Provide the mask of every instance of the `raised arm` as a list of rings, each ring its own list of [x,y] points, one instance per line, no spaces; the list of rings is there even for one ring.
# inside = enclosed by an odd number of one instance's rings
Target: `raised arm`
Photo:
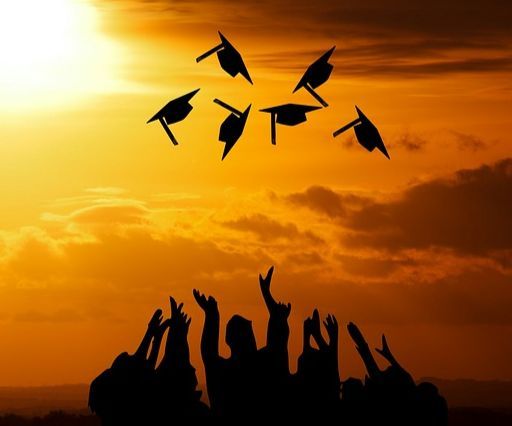
[[[154,313],[148,324],[147,329],[139,346],[134,355],[137,358],[141,360],[146,360],[151,342],[161,323],[162,319],[162,309],[157,309]]]
[[[273,265],[268,271],[266,276],[264,279],[260,274],[259,279],[260,287],[269,315],[269,320],[267,330],[267,348],[272,349],[287,350],[289,334],[288,318],[291,310],[291,303],[286,304],[275,301],[270,291],[270,286],[274,268]]]
[[[167,338],[164,358],[162,364],[167,364],[174,363],[174,365],[188,365],[190,357],[187,337],[191,320],[183,311],[183,303],[178,305],[174,298],[170,296],[171,313],[171,317],[169,321],[169,330]]]
[[[364,337],[361,332],[358,328],[354,323],[350,322],[347,327],[350,335],[355,344],[358,351],[364,363],[369,376],[372,379],[377,378],[380,374],[380,370],[374,358]]]
[[[387,342],[385,335],[383,333],[382,338],[382,349],[376,348],[375,350],[382,356],[393,366],[405,371],[405,370],[399,363],[395,358],[392,353]]]
[[[201,354],[205,368],[219,358],[219,339],[220,317],[216,300],[211,296],[207,297],[199,292],[198,290],[194,289],[193,292],[194,298],[205,314],[205,318],[201,341]]]
[[[148,359],[148,363],[151,369],[155,369],[157,362],[163,336],[163,335],[169,326],[169,320],[164,320],[160,325],[155,333],[154,333],[152,342],[151,349]]]
[[[329,338],[328,350],[330,354],[330,358],[332,363],[333,373],[335,377],[337,385],[337,388],[339,388],[339,374],[338,351],[338,346],[339,332],[337,318],[333,315],[329,314],[326,319],[323,323],[326,330],[328,334]]]
[[[329,346],[325,340],[321,332],[320,320],[320,316],[318,311],[319,310],[315,309],[311,318],[312,334],[312,335],[320,350],[327,350]]]

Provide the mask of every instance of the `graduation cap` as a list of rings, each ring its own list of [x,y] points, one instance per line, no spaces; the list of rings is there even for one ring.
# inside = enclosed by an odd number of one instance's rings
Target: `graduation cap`
[[[294,93],[301,88],[305,88],[317,101],[325,107],[329,106],[326,102],[313,90],[327,81],[334,67],[333,65],[328,62],[329,59],[335,49],[335,45],[331,49],[326,52],[318,59],[310,65],[295,88],[293,92]]]
[[[228,40],[218,31],[221,41],[221,43],[203,54],[196,58],[196,62],[199,62],[213,54],[216,53],[221,66],[227,73],[233,77],[240,73],[252,84],[253,84],[252,80],[240,54]]]
[[[157,120],[159,121],[170,139],[175,146],[179,144],[167,125],[181,121],[186,118],[193,108],[188,101],[201,89],[197,89],[192,92],[170,101],[150,119],[147,122],[147,124]]]
[[[294,126],[306,121],[306,113],[322,108],[321,107],[288,103],[283,105],[268,108],[259,110],[262,112],[266,112],[271,114],[271,138],[272,144],[276,145],[276,123],[290,126]]]
[[[241,136],[243,132],[251,107],[251,104],[246,108],[244,112],[239,111],[229,105],[218,99],[214,99],[214,102],[231,112],[231,114],[225,119],[221,125],[219,133],[219,141],[224,142],[225,144],[222,159],[223,160],[233,147]]]
[[[366,149],[371,152],[376,148],[382,152],[389,160],[390,158],[383,141],[377,129],[357,106],[355,107],[359,117],[341,128],[334,132],[333,135],[335,137],[353,127],[358,141]]]

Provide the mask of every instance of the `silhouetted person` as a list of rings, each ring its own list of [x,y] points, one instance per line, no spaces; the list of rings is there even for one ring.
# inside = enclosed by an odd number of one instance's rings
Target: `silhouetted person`
[[[380,370],[362,334],[355,324],[349,323],[348,330],[365,365],[368,373],[365,385],[368,399],[368,404],[371,414],[370,419],[372,423],[378,421],[394,425],[445,425],[447,416],[446,405],[443,398],[439,396],[434,385],[423,385],[417,388],[411,375],[401,366],[393,355],[383,334],[382,339],[382,348],[376,350],[390,365],[386,370]],[[424,410],[429,406],[435,407],[435,413],[430,416],[424,413],[430,409]]]
[[[202,416],[206,415],[208,410],[206,405],[200,401],[201,391],[196,390],[198,382],[195,373],[195,369],[190,362],[190,354],[188,342],[188,333],[191,320],[183,311],[183,302],[178,306],[174,298],[170,297],[171,313],[169,324],[164,356],[156,371],[156,385],[154,399],[155,404],[154,411],[158,419],[170,421],[180,418]]]
[[[269,414],[282,415],[286,414],[289,391],[289,382],[288,345],[289,329],[287,321],[292,306],[276,302],[269,291],[273,270],[272,266],[265,278],[259,277],[261,291],[269,313],[269,319],[267,331],[267,345],[258,351],[251,321],[235,314],[228,322],[226,329],[226,342],[232,352],[228,360],[219,355],[219,341],[220,317],[216,300],[211,296],[207,297],[194,289],[194,297],[205,313],[205,320],[201,342],[201,352],[205,369],[208,393],[212,410],[215,415],[246,420],[256,417],[264,417]]]
[[[154,370],[148,359],[148,352],[154,336],[163,333],[161,329],[167,325],[162,325],[162,312],[159,308],[153,315],[150,321],[146,332],[137,350],[133,355],[123,352],[115,359],[111,367],[98,376],[92,383],[90,388],[89,403],[91,410],[99,416],[103,425],[126,425],[144,421],[152,403],[152,392],[154,380]],[[158,340],[154,345],[155,350],[158,351]]]
[[[319,312],[315,309],[312,316],[307,318],[304,322],[303,337],[303,351],[298,361],[298,368],[294,383],[296,387],[295,392],[296,398],[294,411],[301,416],[332,418],[339,406],[339,391],[340,387],[338,361],[338,325],[334,316],[328,315],[324,322],[329,338],[329,342],[325,341],[321,332]],[[316,350],[311,344],[311,337],[313,337],[318,347]]]

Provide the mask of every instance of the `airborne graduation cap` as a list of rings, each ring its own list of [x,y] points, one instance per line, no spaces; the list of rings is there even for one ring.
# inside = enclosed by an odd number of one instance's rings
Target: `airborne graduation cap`
[[[183,120],[186,118],[193,108],[188,101],[201,89],[196,89],[196,90],[173,100],[169,102],[149,120],[148,119],[147,124],[158,119],[170,139],[174,145],[178,145],[178,143],[168,126],[169,125]]]
[[[390,158],[383,141],[377,129],[357,106],[355,107],[359,117],[333,133],[334,137],[353,127],[358,141],[366,149],[371,152],[376,148],[382,152],[389,160]]]
[[[240,73],[252,84],[253,84],[252,80],[240,54],[228,40],[218,31],[221,41],[221,43],[203,54],[196,58],[196,62],[199,62],[213,54],[216,53],[221,66],[227,73],[233,77]]]
[[[290,126],[294,126],[306,121],[306,113],[322,108],[321,107],[288,103],[283,105],[268,108],[260,110],[262,112],[266,112],[271,114],[271,138],[272,144],[276,145],[276,123]]]
[[[329,105],[313,90],[327,81],[330,76],[334,66],[328,62],[330,57],[335,49],[335,45],[329,51],[325,52],[322,56],[309,66],[301,79],[295,88],[293,92],[294,93],[298,90],[303,87],[321,104],[325,107]]]
[[[243,132],[250,111],[251,105],[246,108],[244,112],[239,111],[236,109],[218,99],[214,99],[214,102],[231,112],[231,113],[223,122],[220,128],[219,135],[219,141],[224,142],[225,144],[222,159],[223,160],[233,147],[241,136]]]

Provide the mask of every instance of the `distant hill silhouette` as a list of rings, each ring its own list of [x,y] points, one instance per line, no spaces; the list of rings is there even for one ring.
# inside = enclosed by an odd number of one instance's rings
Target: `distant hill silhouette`
[[[35,387],[0,387],[0,414],[4,414],[8,413],[26,416],[38,416],[45,415],[53,411],[64,411],[70,413],[83,413],[90,414],[87,406],[87,402],[89,390],[89,385],[83,384],[77,384],[73,385],[66,385]]]

